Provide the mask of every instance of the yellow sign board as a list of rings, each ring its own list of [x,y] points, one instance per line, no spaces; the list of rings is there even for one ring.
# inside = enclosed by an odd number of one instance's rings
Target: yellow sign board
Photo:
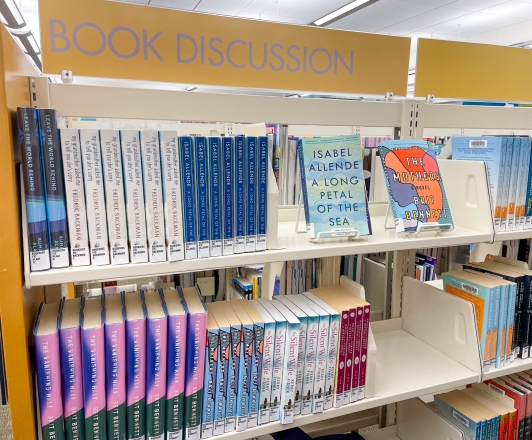
[[[528,74],[532,71],[532,51],[527,49],[471,43],[423,39],[418,41],[415,89],[414,93],[416,97],[425,97],[430,94],[438,98],[457,98],[479,100],[517,101],[532,101],[532,83]]]
[[[45,74],[60,74],[62,70],[71,70],[75,76],[85,76],[224,86],[346,93],[383,94],[390,92],[400,96],[406,95],[410,42],[409,38],[387,36],[218,16],[103,0],[39,0],[43,66]]]

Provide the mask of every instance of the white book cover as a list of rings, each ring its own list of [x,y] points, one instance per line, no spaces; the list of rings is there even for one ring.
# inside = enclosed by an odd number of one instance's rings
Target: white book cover
[[[71,262],[74,267],[90,265],[90,257],[84,187],[81,153],[79,139],[79,134],[77,129],[61,129],[60,131],[62,156],[65,185],[65,195],[67,207],[67,215],[69,234]]]
[[[167,261],[177,261],[184,260],[182,200],[181,185],[181,173],[178,138],[176,131],[163,131],[159,133],[160,142],[163,192],[166,231]]]
[[[140,142],[139,131],[135,130],[120,130],[122,158],[124,170],[125,198],[130,258],[131,263],[143,263],[148,262],[148,252],[145,209]]]
[[[166,261],[165,235],[164,214],[162,192],[162,187],[161,164],[157,130],[145,130],[141,132],[141,153],[143,172],[144,187],[146,214],[146,221],[148,244],[148,254],[150,262],[162,262]]]
[[[279,421],[282,409],[281,405],[282,387],[284,380],[285,364],[284,360],[285,354],[285,347],[287,340],[287,322],[285,317],[272,305],[270,300],[263,299],[259,299],[258,302],[263,306],[276,322],[275,337],[275,342],[273,358],[273,366],[271,387],[270,408],[270,422]]]
[[[109,264],[109,250],[103,176],[102,171],[100,142],[98,130],[94,129],[83,129],[79,131],[82,159],[87,211],[90,214],[87,216],[91,259],[91,264],[96,266]]]
[[[125,205],[123,172],[119,134],[119,130],[101,130],[100,135],[102,154],[102,159],[105,189],[110,252],[111,264],[129,264],[128,244],[127,225]]]

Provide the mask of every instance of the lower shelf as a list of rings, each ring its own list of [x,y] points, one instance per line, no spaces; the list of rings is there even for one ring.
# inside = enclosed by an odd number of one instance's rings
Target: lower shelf
[[[338,408],[333,408],[322,413],[300,416],[295,416],[293,424],[283,425],[278,422],[271,423],[252,428],[242,432],[231,432],[215,438],[220,439],[242,440],[307,424],[333,418],[431,393],[436,393],[455,387],[479,381],[478,375],[474,372],[403,330],[402,329],[402,318],[386,321],[371,323],[377,346],[377,362],[376,385],[378,395],[373,398],[367,398],[355,403]]]
[[[526,359],[517,359],[509,365],[498,369],[491,370],[482,374],[482,381],[495,378],[527,370],[532,368],[532,358],[528,358]]]

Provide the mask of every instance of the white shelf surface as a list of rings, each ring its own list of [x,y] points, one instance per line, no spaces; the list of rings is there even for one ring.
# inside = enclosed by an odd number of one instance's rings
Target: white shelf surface
[[[477,374],[401,329],[401,319],[372,323],[377,347],[377,363],[376,388],[382,393],[376,397],[364,399],[358,402],[338,408],[333,408],[322,413],[294,417],[294,424],[283,425],[278,422],[269,423],[241,432],[231,432],[215,438],[220,439],[242,440],[266,434],[332,418],[408,399],[430,393],[436,393],[455,387],[477,382],[479,378]]]
[[[501,241],[512,240],[525,239],[532,238],[532,230],[528,229],[530,230],[509,231],[501,232],[495,232],[495,237],[494,241],[497,242]]]
[[[495,378],[527,370],[532,368],[532,358],[522,359],[518,358],[513,362],[509,365],[498,369],[494,369],[483,373],[482,376],[483,381],[486,380]]]
[[[384,230],[384,217],[371,217],[373,234],[350,242],[347,238],[328,239],[319,243],[310,242],[305,234],[295,234],[295,222],[283,222],[279,224],[278,241],[278,249],[225,256],[175,262],[73,267],[30,273],[29,278],[31,286],[49,285],[62,283],[112,280],[216,269],[253,264],[348,255],[392,251],[430,247],[440,247],[490,241],[492,237],[490,233],[458,226],[453,231],[440,234],[430,233],[416,235],[397,235],[395,230]],[[302,221],[300,227],[304,227]]]

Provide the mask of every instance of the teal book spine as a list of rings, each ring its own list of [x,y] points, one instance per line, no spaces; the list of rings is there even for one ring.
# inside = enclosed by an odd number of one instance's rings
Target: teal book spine
[[[501,285],[500,291],[501,289],[499,304],[499,317],[498,322],[497,345],[497,352],[496,363],[495,367],[500,368],[506,364],[506,350],[507,328],[508,306],[508,299],[510,287],[509,285]]]
[[[510,186],[508,206],[508,217],[507,230],[512,232],[515,228],[516,207],[517,189],[518,191],[519,170],[519,162],[521,158],[521,138],[515,138],[513,143],[512,162],[510,173],[511,178],[510,182]]]

